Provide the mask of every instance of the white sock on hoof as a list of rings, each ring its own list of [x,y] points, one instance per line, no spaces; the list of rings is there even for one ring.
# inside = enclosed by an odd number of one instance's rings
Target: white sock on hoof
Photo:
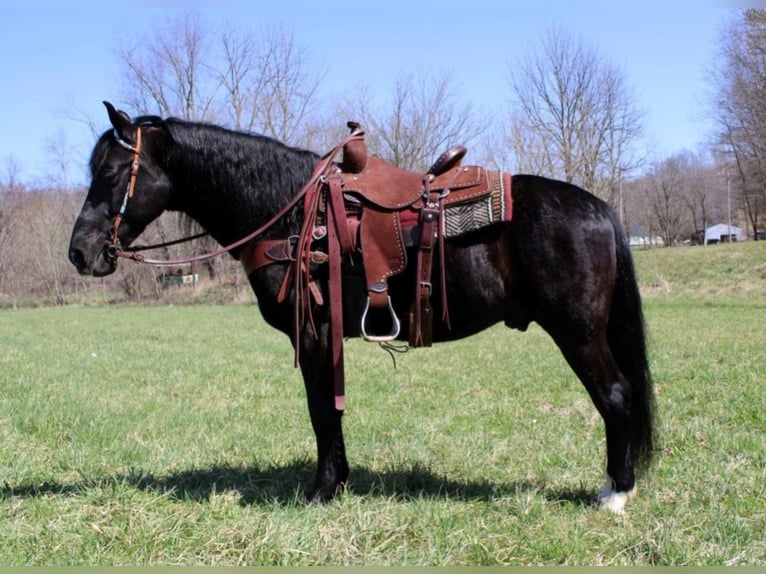
[[[637,490],[635,485],[630,491],[619,492],[615,490],[615,482],[607,473],[604,487],[597,497],[602,509],[608,510],[617,514],[623,514],[626,503],[636,496]]]

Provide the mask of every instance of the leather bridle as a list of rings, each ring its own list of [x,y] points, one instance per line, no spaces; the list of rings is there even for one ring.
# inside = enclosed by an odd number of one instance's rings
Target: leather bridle
[[[119,210],[115,218],[109,234],[107,249],[108,256],[112,259],[116,258],[120,254],[121,250],[117,233],[126,211],[129,201],[134,195],[136,180],[140,164],[139,161],[142,143],[142,129],[138,126],[136,134],[136,144],[132,145],[124,140],[115,128],[114,136],[118,144],[133,153],[129,181]]]

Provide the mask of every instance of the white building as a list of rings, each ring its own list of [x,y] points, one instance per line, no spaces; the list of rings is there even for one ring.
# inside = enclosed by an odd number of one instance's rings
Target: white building
[[[731,233],[731,241],[742,241],[744,238],[741,228],[732,225],[731,227],[725,223],[720,223],[707,228],[705,229],[704,244],[718,243],[727,241],[727,234]]]
[[[647,247],[660,247],[664,246],[664,241],[662,237],[658,236],[651,237],[645,236],[631,235],[629,238],[629,242],[632,247],[636,246]]]

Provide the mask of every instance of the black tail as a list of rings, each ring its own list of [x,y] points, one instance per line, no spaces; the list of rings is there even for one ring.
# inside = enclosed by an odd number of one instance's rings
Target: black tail
[[[632,393],[631,402],[631,450],[634,468],[637,474],[650,466],[655,443],[655,406],[653,385],[647,355],[645,328],[638,285],[629,243],[618,221],[613,217],[617,248],[617,280],[611,309],[607,334],[610,350],[620,370],[630,384]]]

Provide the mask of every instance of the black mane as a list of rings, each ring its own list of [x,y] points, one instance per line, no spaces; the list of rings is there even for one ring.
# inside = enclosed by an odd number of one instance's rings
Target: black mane
[[[209,124],[172,118],[161,120],[155,116],[143,116],[133,120],[136,125],[150,125],[162,130],[147,130],[143,140],[144,154],[150,157],[174,185],[174,200],[168,208],[184,212],[224,244],[232,242],[249,233],[286,205],[308,180],[319,157],[314,152],[290,146],[264,135],[240,132]],[[95,174],[106,155],[109,143],[113,137],[111,129],[103,134],[95,148],[91,160],[91,169]],[[281,233],[286,226],[294,226],[299,213],[297,209],[272,229],[272,233]],[[141,170],[153,168],[146,163],[141,163]],[[225,214],[239,214],[235,221]],[[218,229],[221,221],[225,222],[225,227]]]
[[[164,124],[175,145],[169,146],[168,169],[174,172],[175,182],[182,188],[178,191],[196,190],[195,207],[202,213],[194,213],[187,207],[190,214],[198,221],[208,209],[216,209],[216,205],[223,200],[227,203],[226,213],[248,213],[246,219],[260,224],[264,214],[275,214],[297,193],[306,182],[319,158],[315,153],[287,145],[267,136],[234,131],[211,125],[171,119]]]

